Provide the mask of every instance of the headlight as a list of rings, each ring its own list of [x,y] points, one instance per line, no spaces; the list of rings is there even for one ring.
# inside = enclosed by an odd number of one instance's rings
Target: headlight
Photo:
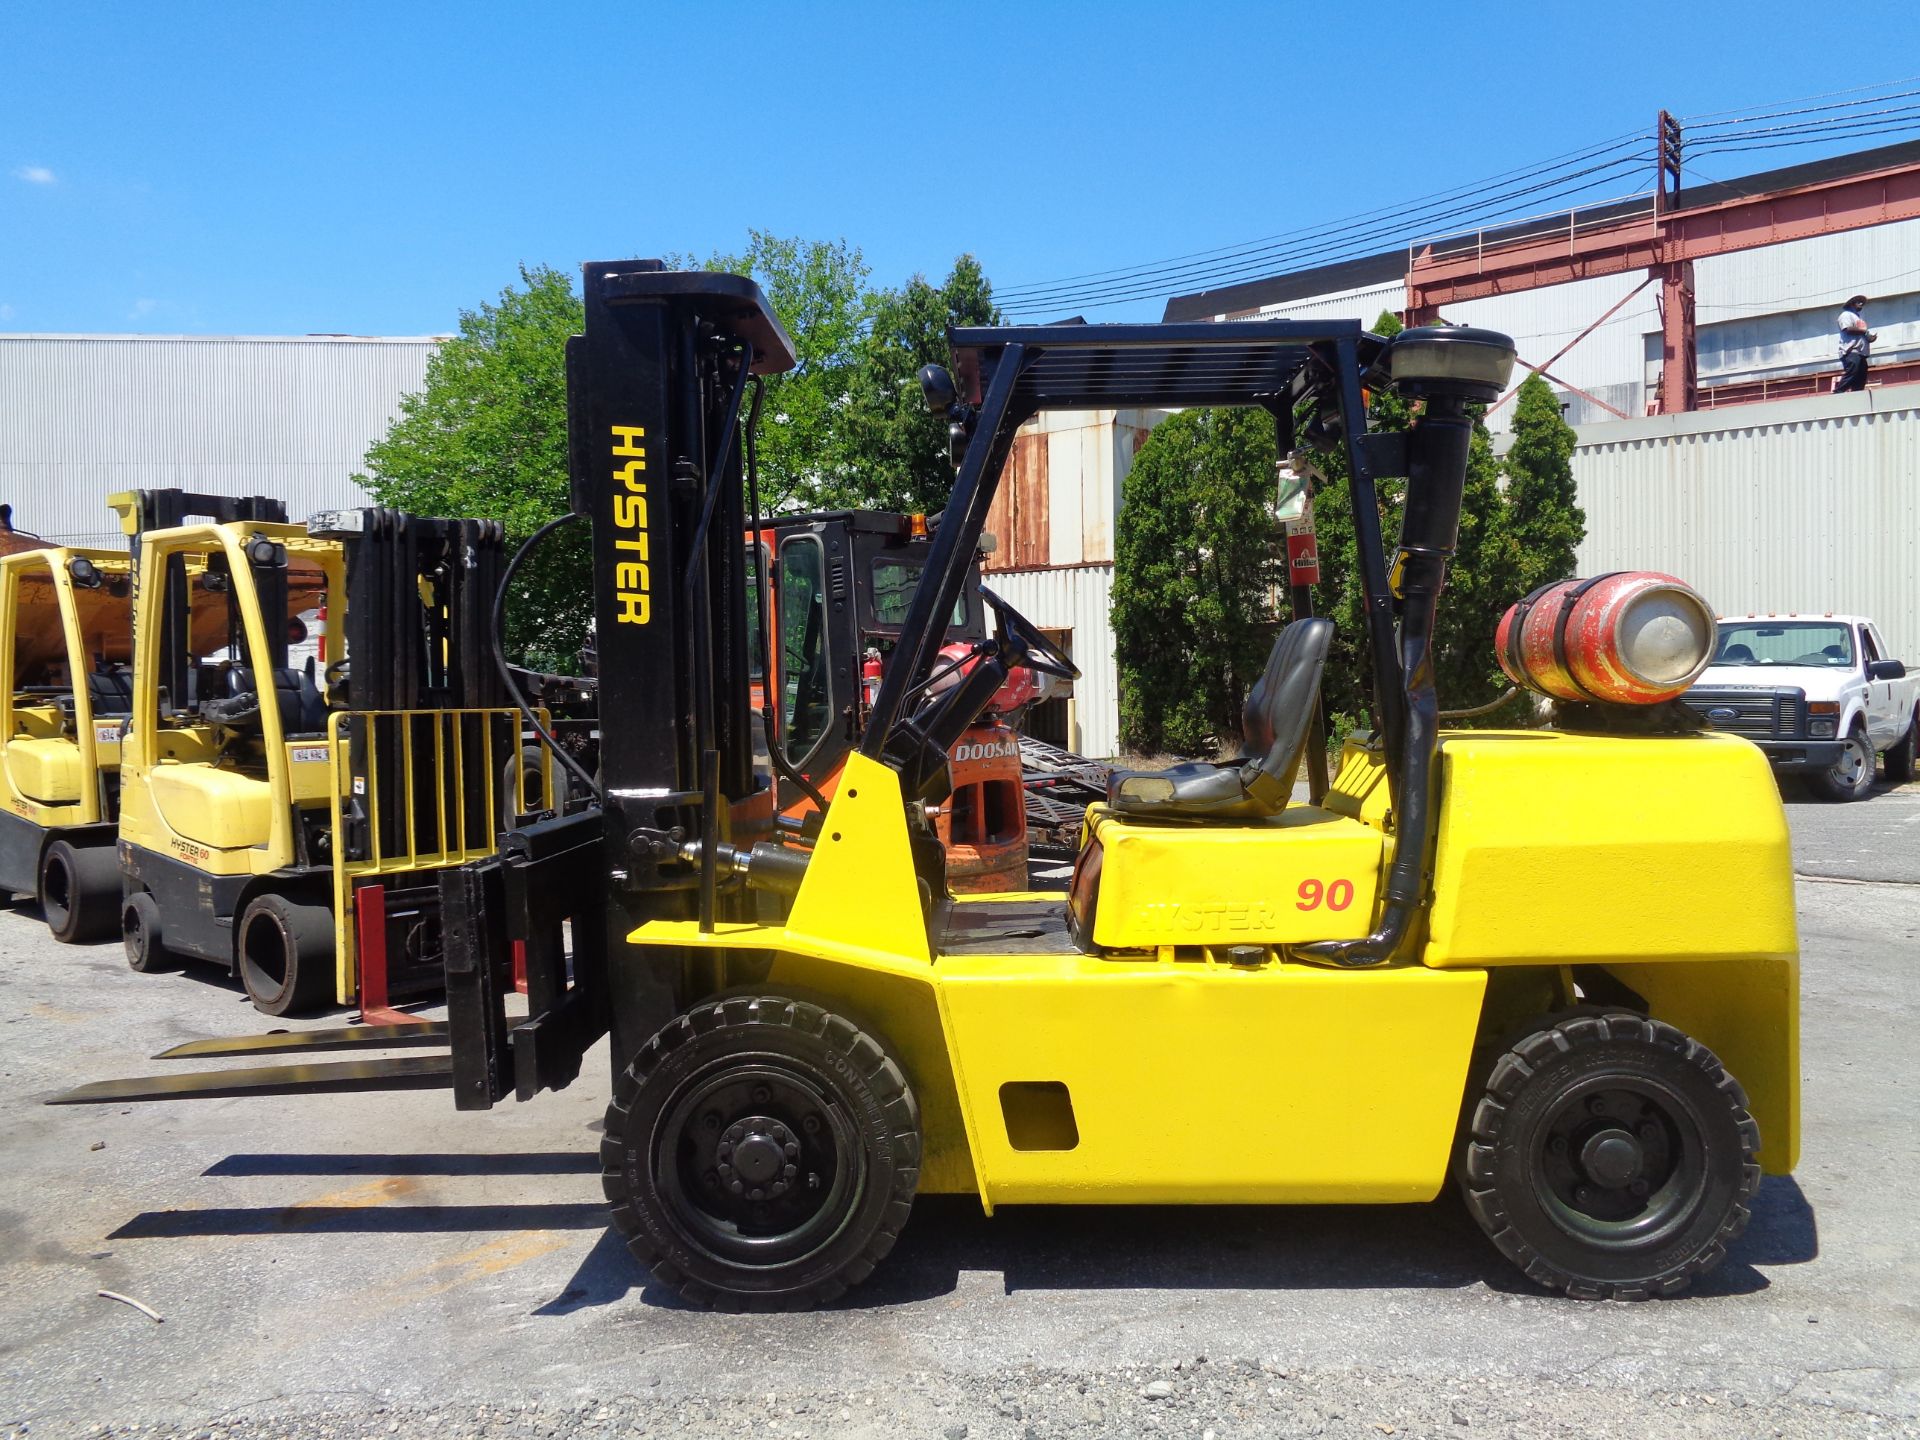
[[[1815,720],[1810,723],[1808,734],[1812,738],[1832,738],[1835,733],[1835,722],[1831,720]]]

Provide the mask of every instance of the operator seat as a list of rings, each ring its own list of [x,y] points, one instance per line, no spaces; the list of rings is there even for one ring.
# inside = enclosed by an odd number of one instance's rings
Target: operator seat
[[[286,667],[272,669],[275,697],[278,704],[283,736],[316,735],[324,732],[327,725],[328,705],[311,676],[303,670]],[[230,688],[237,694],[255,693],[255,672],[249,668],[231,671]]]
[[[1318,697],[1334,626],[1324,617],[1291,622],[1277,637],[1262,676],[1250,692],[1243,719],[1247,756],[1223,763],[1191,762],[1159,771],[1115,771],[1109,780],[1108,800],[1113,810],[1127,816],[1219,820],[1261,819],[1279,814],[1288,804]]]
[[[1743,643],[1736,643],[1727,647],[1720,657],[1723,662],[1734,663],[1754,663],[1755,656],[1751,648]]]

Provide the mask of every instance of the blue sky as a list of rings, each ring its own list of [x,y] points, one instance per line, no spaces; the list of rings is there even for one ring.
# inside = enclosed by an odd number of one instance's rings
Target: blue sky
[[[1002,287],[1153,260],[1342,217],[1504,171],[1645,126],[1660,106],[1695,115],[1888,80],[1920,70],[1920,6],[1780,4],[1446,5],[856,5],[106,4],[0,1],[0,331],[435,334],[515,278],[516,265],[737,248],[749,226],[860,245],[880,284],[944,269],[970,250]],[[1820,152],[1717,157],[1728,176]],[[1095,319],[1156,318],[1157,301],[1092,314]]]

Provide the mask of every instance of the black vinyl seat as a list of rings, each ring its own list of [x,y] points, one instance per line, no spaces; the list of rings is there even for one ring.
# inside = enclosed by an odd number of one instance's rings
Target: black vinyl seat
[[[287,667],[273,669],[275,698],[279,704],[283,736],[317,735],[325,732],[328,721],[328,705],[312,677],[305,670]],[[231,672],[230,686],[235,694],[253,693],[255,689],[254,672],[250,669],[236,669]]]
[[[1249,694],[1243,724],[1248,755],[1228,762],[1190,762],[1159,771],[1115,771],[1109,780],[1108,803],[1121,814],[1148,817],[1231,820],[1261,819],[1281,813],[1289,802],[1318,697],[1334,626],[1325,618],[1310,618],[1287,625],[1276,639],[1263,674]]]
[[[117,716],[130,714],[132,710],[132,696],[129,671],[126,666],[116,665],[107,668],[95,669],[88,672],[87,683],[92,711],[97,716]]]

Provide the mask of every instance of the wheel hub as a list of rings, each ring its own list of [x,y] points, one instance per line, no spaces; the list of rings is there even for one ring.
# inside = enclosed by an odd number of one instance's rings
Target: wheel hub
[[[1640,1177],[1645,1158],[1641,1144],[1634,1136],[1621,1129],[1609,1128],[1592,1135],[1582,1148],[1580,1156],[1581,1165],[1594,1182],[1609,1189],[1623,1189]]]
[[[715,1151],[715,1167],[721,1181],[731,1193],[753,1200],[773,1199],[787,1192],[797,1175],[800,1147],[797,1137],[780,1120],[758,1115],[738,1119],[723,1132]]]

